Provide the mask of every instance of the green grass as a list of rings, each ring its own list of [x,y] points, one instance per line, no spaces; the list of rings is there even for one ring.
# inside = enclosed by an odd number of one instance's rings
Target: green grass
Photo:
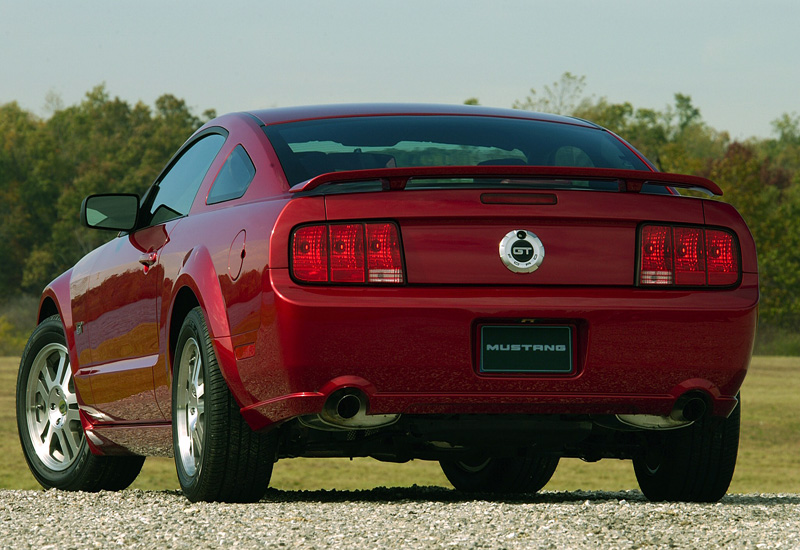
[[[730,492],[745,493],[790,492],[800,494],[800,399],[800,357],[755,357],[743,388],[743,420],[739,459]],[[369,459],[290,459],[276,463],[271,486],[288,490],[336,489],[343,490],[364,489],[382,486],[436,485],[449,486],[437,463],[418,461],[402,464],[383,463]],[[27,489],[38,488],[24,461],[16,430],[14,398],[18,358],[0,358],[0,488]],[[563,459],[547,490],[617,490],[638,488],[630,461],[606,460],[589,464],[575,459]],[[154,490],[178,489],[172,459],[150,458],[133,487]]]

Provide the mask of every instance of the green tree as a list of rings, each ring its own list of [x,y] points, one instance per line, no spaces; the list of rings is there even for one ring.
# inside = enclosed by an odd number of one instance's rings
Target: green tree
[[[33,235],[25,250],[15,258],[18,269],[15,283],[30,292],[37,292],[55,276],[75,263],[78,259],[110,238],[114,234],[89,230],[80,226],[77,214],[84,196],[100,192],[134,192],[143,194],[175,151],[204,121],[193,114],[184,101],[171,95],[164,95],[157,99],[154,111],[142,103],[132,105],[117,97],[112,98],[102,84],[88,92],[80,104],[55,111],[49,119],[38,124],[37,139],[40,149],[28,171],[31,179],[48,192],[46,201],[21,201],[29,213],[34,203],[47,210],[46,216],[36,216],[42,221],[38,235]]]
[[[762,324],[783,328],[800,329],[800,185],[788,185],[785,172],[773,166],[769,159],[760,158],[755,147],[746,144],[732,143],[724,156],[712,162],[707,175],[721,186],[725,193],[722,199],[735,206],[745,219],[755,239],[758,251],[761,294],[760,315]]]
[[[760,321],[762,325],[795,330],[800,329],[800,116],[785,114],[773,122],[775,138],[767,140],[751,140],[747,143],[731,143],[728,133],[715,130],[704,122],[699,108],[694,105],[689,95],[676,93],[673,104],[662,109],[636,108],[630,102],[614,103],[603,97],[598,99],[584,95],[585,79],[566,72],[558,82],[544,88],[544,94],[538,94],[533,88],[525,100],[514,102],[514,107],[569,115],[592,121],[620,135],[648,157],[660,170],[705,176],[717,182],[725,192],[722,199],[734,205],[746,220],[754,236],[758,248],[761,289]]]
[[[39,179],[44,172],[39,165],[40,159],[48,154],[47,145],[40,140],[42,122],[23,110],[15,102],[0,106],[0,254],[3,258],[3,268],[0,272],[0,291],[4,297],[18,292],[22,277],[22,266],[26,257],[35,244],[48,237],[50,224],[54,216],[53,204],[57,198],[57,193],[46,179]]]
[[[559,80],[549,85],[545,85],[543,93],[538,93],[534,88],[530,88],[529,95],[522,100],[514,101],[513,108],[541,112],[565,115],[571,115],[582,106],[587,99],[583,97],[585,86],[586,77],[573,75],[569,72],[564,72]]]

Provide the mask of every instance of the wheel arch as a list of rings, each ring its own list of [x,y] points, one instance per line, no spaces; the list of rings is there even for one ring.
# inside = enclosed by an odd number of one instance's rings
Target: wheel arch
[[[41,302],[38,315],[37,324],[39,324],[48,318],[54,315],[60,315],[59,309],[57,306],[54,298],[50,296],[44,296]]]
[[[172,326],[172,319],[178,299],[186,300],[188,291],[193,295],[196,302],[201,307],[210,333],[212,338],[230,337],[230,330],[226,306],[219,280],[211,255],[207,248],[203,246],[198,246],[191,250],[187,255],[182,267],[175,280],[173,295],[171,301],[170,326]]]
[[[70,286],[72,275],[71,268],[51,282],[43,291],[40,301],[37,319],[37,325],[54,315],[58,315],[61,321],[64,330],[71,367],[74,373],[78,368],[78,360],[75,342],[75,332],[71,300]]]
[[[201,305],[194,291],[189,286],[183,286],[177,293],[173,301],[172,310],[169,321],[168,332],[168,346],[169,364],[172,365],[174,361],[176,347],[179,334],[184,321],[191,310]]]
[[[205,247],[197,247],[189,253],[179,274],[176,278],[167,325],[168,329],[168,347],[170,371],[174,362],[178,336],[187,314],[196,306],[201,308],[217,357],[220,370],[230,389],[240,406],[251,404],[252,399],[246,391],[239,375],[235,357],[233,351],[226,303],[213,261],[209,252]]]

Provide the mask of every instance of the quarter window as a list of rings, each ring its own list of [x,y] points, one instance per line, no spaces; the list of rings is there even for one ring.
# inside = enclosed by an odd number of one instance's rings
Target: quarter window
[[[154,189],[156,194],[150,210],[150,225],[157,225],[188,214],[197,193],[207,172],[226,139],[222,134],[210,134],[190,146],[169,170]]]
[[[256,170],[249,156],[242,145],[237,145],[224,164],[209,193],[207,200],[208,205],[240,198],[244,195],[255,175]]]

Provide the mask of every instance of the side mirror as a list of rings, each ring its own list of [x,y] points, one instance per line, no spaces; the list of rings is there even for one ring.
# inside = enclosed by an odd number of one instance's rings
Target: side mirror
[[[129,232],[133,230],[136,226],[139,208],[139,196],[135,194],[99,194],[86,197],[81,206],[81,223],[88,228],[104,229]]]

